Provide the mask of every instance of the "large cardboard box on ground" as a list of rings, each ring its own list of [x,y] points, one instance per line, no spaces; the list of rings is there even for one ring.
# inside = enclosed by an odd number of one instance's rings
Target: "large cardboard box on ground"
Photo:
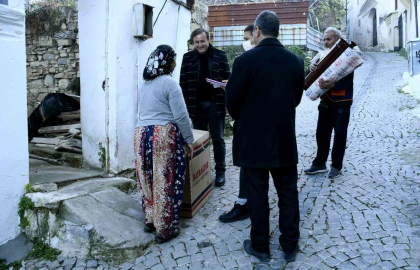
[[[212,190],[210,151],[210,146],[209,131],[193,130],[194,140],[194,151],[193,158],[188,163],[184,189],[183,202],[181,209],[181,217],[187,217],[192,218],[204,204],[208,201],[211,196]]]

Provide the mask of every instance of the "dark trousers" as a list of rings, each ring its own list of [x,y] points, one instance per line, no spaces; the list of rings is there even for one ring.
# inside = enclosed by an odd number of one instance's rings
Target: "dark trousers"
[[[350,109],[351,105],[335,106],[320,104],[318,108],[319,114],[316,134],[317,146],[318,148],[316,157],[313,162],[313,166],[324,166],[328,158],[330,148],[330,144],[333,128],[334,130],[334,139],[331,157],[332,159],[332,167],[341,170],[343,165],[343,160],[345,152],[348,126],[350,117]]]
[[[203,130],[208,131],[208,127],[209,127],[214,149],[214,159],[216,164],[215,166],[216,174],[223,174],[226,170],[226,161],[225,163],[226,149],[225,142],[223,137],[224,133],[225,121],[225,117],[219,114],[218,114],[216,106],[214,102],[200,102],[196,112],[196,116],[193,120],[194,129]]]
[[[270,212],[268,199],[269,183],[269,173],[271,173],[278,196],[278,206],[280,210],[279,223],[279,228],[281,233],[279,241],[285,253],[292,253],[296,247],[300,235],[299,228],[299,223],[300,219],[299,212],[299,204],[297,186],[297,166],[268,169],[256,169],[244,168],[244,173],[247,190],[248,207],[252,226],[251,229],[251,239],[253,249],[259,252],[269,253],[270,231]]]
[[[247,199],[247,194],[246,183],[244,177],[244,169],[242,168],[240,169],[239,186],[239,191],[238,198],[243,199]]]

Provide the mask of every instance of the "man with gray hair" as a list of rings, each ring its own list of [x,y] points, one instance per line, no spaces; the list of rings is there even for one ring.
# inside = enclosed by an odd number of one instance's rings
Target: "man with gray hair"
[[[249,254],[265,262],[270,261],[270,210],[268,201],[269,183],[269,174],[271,173],[278,196],[278,205],[280,209],[279,226],[281,234],[279,241],[287,261],[294,261],[298,252],[299,226],[299,205],[297,187],[297,151],[295,129],[295,110],[302,98],[304,83],[304,64],[302,58],[289,51],[281,44],[277,38],[279,34],[279,19],[273,11],[263,11],[257,18],[254,24],[253,37],[255,48],[244,53],[235,59],[232,74],[226,88],[226,107],[234,120],[233,155],[233,164],[243,169],[247,192],[248,207],[252,226],[251,231],[251,239],[245,240],[243,244],[245,251]]]
[[[329,177],[334,178],[340,175],[342,170],[347,138],[347,130],[350,118],[350,109],[353,99],[353,84],[354,72],[345,77],[335,83],[327,80],[320,79],[320,88],[330,90],[321,97],[319,108],[319,115],[316,134],[317,146],[317,155],[310,168],[305,170],[305,173],[311,175],[319,173],[327,172],[326,162],[329,154],[332,131],[334,128],[334,141],[331,155],[332,161]],[[341,37],[341,32],[334,28],[330,27],[326,29],[324,36],[324,47],[326,51],[330,50]],[[313,60],[309,68],[309,72],[314,72],[318,64],[326,54],[319,53],[319,59]]]

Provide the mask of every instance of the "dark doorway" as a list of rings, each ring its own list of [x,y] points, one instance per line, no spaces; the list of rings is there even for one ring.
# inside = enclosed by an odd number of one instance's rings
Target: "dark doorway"
[[[399,18],[398,23],[398,31],[399,39],[398,37],[399,43],[397,49],[397,51],[401,50],[403,46],[403,25],[402,14]]]
[[[374,11],[373,22],[373,47],[377,46],[378,45],[377,36],[377,17],[376,10]]]

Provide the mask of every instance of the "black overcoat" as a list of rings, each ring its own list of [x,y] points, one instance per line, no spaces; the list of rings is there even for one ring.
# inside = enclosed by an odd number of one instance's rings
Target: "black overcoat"
[[[295,110],[302,98],[304,83],[304,63],[302,58],[289,51],[275,38],[265,38],[256,48],[244,53],[235,60],[232,73],[226,88],[226,106],[230,114],[235,121],[234,126],[233,149],[233,162],[235,166],[247,168],[276,168],[296,165],[298,161],[295,128]]]
[[[195,49],[184,54],[182,62],[180,78],[180,84],[189,114],[190,118],[194,119],[196,117],[197,97],[198,85],[200,66],[200,62],[197,50]],[[216,49],[210,43],[209,52],[209,61],[208,61],[211,78],[209,78],[217,81],[228,80],[230,76],[230,70],[227,57],[224,51]],[[225,117],[225,91],[220,88],[215,88],[214,90],[215,96],[215,100],[214,100],[219,115]]]

